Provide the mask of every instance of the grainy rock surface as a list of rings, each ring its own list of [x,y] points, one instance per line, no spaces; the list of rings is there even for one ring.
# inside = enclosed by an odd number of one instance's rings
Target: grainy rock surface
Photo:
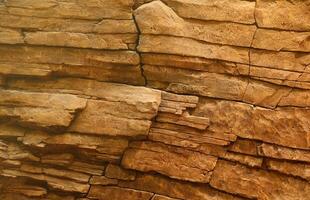
[[[213,200],[310,200],[310,0],[43,0],[0,0],[0,200]]]

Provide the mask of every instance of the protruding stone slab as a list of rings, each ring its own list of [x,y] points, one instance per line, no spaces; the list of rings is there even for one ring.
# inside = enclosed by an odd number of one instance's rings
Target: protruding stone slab
[[[46,17],[65,18],[86,19],[100,19],[104,18],[123,19],[132,19],[131,11],[131,7],[133,6],[133,0],[118,0],[112,1],[108,0],[88,1],[87,2],[70,0],[65,1],[57,0],[38,1],[32,0],[9,0],[4,3],[10,13],[17,15],[31,16]]]
[[[118,184],[123,187],[136,189],[141,190],[148,191],[178,199],[204,200],[242,200],[243,198],[233,196],[227,193],[222,192],[214,189],[205,184],[194,184],[186,182],[168,178],[158,175],[141,174],[137,176],[136,181],[127,182],[129,181],[122,181]]]
[[[256,28],[255,26],[236,24],[237,23],[219,22],[198,22],[185,20],[180,17],[175,13],[173,9],[169,7],[160,1],[153,1],[153,2],[143,5],[135,11],[135,17],[138,26],[142,34],[170,35],[172,36],[183,37],[191,38],[196,40],[214,43],[250,47]]]
[[[257,22],[259,27],[271,28],[288,30],[305,31],[310,31],[310,17],[309,12],[310,8],[309,1],[305,0],[306,1],[294,0],[290,1],[282,0],[268,1],[270,0],[257,0],[257,6],[256,4],[255,14]]]
[[[128,170],[121,167],[117,165],[111,164],[109,164],[106,169],[105,172],[105,176],[109,178],[112,178],[120,180],[126,180],[130,181],[135,180],[136,173],[135,172],[135,171]]]
[[[229,46],[213,44],[208,43],[199,41],[189,38],[183,38],[181,37],[148,35],[140,35],[140,43],[138,47],[138,51],[145,53],[154,53],[173,54],[187,56],[191,56],[211,59],[215,59],[240,63],[247,64],[249,63],[248,49],[240,47]]]
[[[255,21],[254,16],[255,2],[250,1],[234,0],[211,0],[205,1],[189,0],[183,1],[185,0],[163,0],[167,5],[175,10],[177,14],[185,18],[194,19],[204,20],[225,21],[237,22],[238,23],[253,24]]]
[[[193,114],[200,116],[207,116],[210,120],[209,130],[216,132],[232,133],[243,138],[254,139],[289,147],[305,149],[309,149],[309,129],[310,125],[309,121],[310,113],[307,109],[287,107],[288,108],[278,108],[274,110],[257,107],[242,103],[227,101],[204,99],[201,100]]]
[[[25,43],[30,44],[36,45],[57,46],[71,47],[86,48],[100,49],[117,50],[125,50],[129,49],[128,45],[135,43],[137,35],[131,34],[133,35],[117,34],[91,34],[79,33],[57,32],[25,32]]]
[[[272,160],[267,160],[266,164],[268,169],[276,171],[289,175],[300,177],[309,181],[310,181],[310,164],[300,163],[284,161]]]
[[[144,172],[155,171],[173,178],[195,182],[201,182],[205,183],[209,182],[211,172],[215,166],[217,159],[216,157],[210,156],[196,152],[191,151],[175,147],[165,145],[158,143],[144,142],[140,143],[138,142],[131,145],[131,148],[125,151],[122,161],[122,164],[125,168],[138,170]]]
[[[255,198],[259,199],[263,198],[267,200],[280,199],[299,199],[304,200],[308,199],[310,195],[308,191],[310,190],[310,185],[308,182],[297,179],[290,177],[284,176],[274,173],[247,167],[231,162],[219,160],[217,164],[210,183],[212,187],[221,190],[234,194],[237,194],[249,198]]]
[[[310,52],[310,40],[308,39],[310,36],[310,32],[304,32],[282,31],[274,30],[262,29],[258,29],[255,34],[255,36],[253,40],[253,47],[263,49],[278,51],[282,50],[291,51],[297,51]]]
[[[273,158],[282,159],[292,160],[299,161],[309,162],[310,164],[310,152],[305,150],[294,149],[280,146],[278,146],[264,143],[258,147],[258,151],[259,155]]]
[[[91,188],[87,196],[87,197],[92,198],[94,198],[102,200],[118,200],[122,199],[139,200],[150,200],[150,199],[153,195],[153,194],[148,192],[135,190],[131,189],[123,188],[111,186],[91,186]]]
[[[7,44],[22,44],[24,42],[24,38],[21,31],[16,30],[7,28],[4,28],[0,27],[0,43]]]
[[[74,113],[85,108],[87,100],[72,95],[64,94],[50,94],[46,93],[24,92],[12,90],[0,90],[0,97],[1,95],[0,104],[0,116],[13,119],[26,124],[33,126],[43,127],[44,128],[61,127],[61,128],[69,126],[74,117]]]

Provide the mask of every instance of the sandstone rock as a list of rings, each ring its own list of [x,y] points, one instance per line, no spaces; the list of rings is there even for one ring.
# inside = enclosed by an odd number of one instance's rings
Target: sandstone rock
[[[134,200],[150,200],[153,195],[152,193],[130,189],[116,187],[106,186],[91,186],[91,188],[89,192],[88,197],[93,198],[95,198],[103,200],[113,200],[126,199],[126,198]]]
[[[2,192],[1,193],[1,194],[10,193],[17,194],[21,194],[30,197],[34,198],[43,196],[47,194],[47,190],[45,188],[29,184],[28,182],[27,184],[27,179],[21,178],[20,179],[12,178],[1,177],[0,181],[4,184],[0,186]]]
[[[293,89],[287,96],[283,97],[279,103],[279,106],[293,106],[304,107],[308,107],[310,104],[310,96],[309,91],[305,90],[297,90]]]
[[[154,195],[152,199],[150,200],[174,200],[176,199],[172,198],[160,195]]]
[[[133,35],[118,34],[120,35],[114,34],[113,35],[107,34],[101,34],[103,35],[95,34],[74,33],[58,32],[36,32],[32,33],[27,31],[25,34],[25,43],[30,44],[38,45],[57,46],[77,47],[82,48],[104,49],[119,50],[124,50],[129,49],[128,44],[135,43],[136,39],[136,35],[132,34]]]
[[[140,43],[138,47],[138,51],[145,53],[153,53],[174,54],[178,55],[198,57],[202,58],[215,59],[234,62],[246,64],[250,63],[249,62],[248,49],[240,47],[235,47],[222,45],[212,44],[207,43],[188,38],[184,38],[171,36],[165,36],[159,35],[161,36],[149,35],[140,35]]]
[[[90,180],[90,184],[93,185],[116,185],[118,184],[118,180],[116,179],[106,178],[108,177],[102,176],[92,176]]]
[[[255,34],[255,37],[254,37],[252,46],[256,48],[271,50],[278,51],[283,50],[294,51],[298,51],[309,52],[310,50],[310,41],[306,38],[310,38],[310,32],[304,32],[282,31],[272,30],[262,29],[258,29]]]
[[[72,154],[68,153],[63,153],[61,154],[50,154],[41,156],[41,162],[45,164],[49,164],[63,166],[69,165],[73,162],[74,158],[74,156]]]
[[[310,55],[309,53],[301,52],[303,53],[297,52],[288,52],[280,51],[282,52],[271,51],[252,49],[250,51],[250,64],[253,65],[261,66],[275,69],[279,69],[291,71],[301,72],[305,71],[306,67],[310,64]]]
[[[230,146],[229,151],[245,154],[257,156],[258,155],[257,148],[259,144],[257,141],[249,140],[239,138]]]
[[[253,156],[246,155],[235,153],[230,152],[226,152],[224,156],[221,157],[221,158],[232,161],[241,163],[242,164],[247,165],[251,167],[262,167],[263,161],[263,159],[262,158],[258,158]]]
[[[87,135],[74,133],[64,133],[66,134],[62,134],[53,136],[46,138],[41,142],[43,142],[47,144],[66,145],[70,145],[75,146],[80,148],[91,149],[95,149],[101,153],[118,155],[122,154],[122,153],[128,145],[128,141],[124,139],[116,138],[109,138],[94,136]]]
[[[157,121],[160,122],[171,123],[179,125],[182,125],[195,128],[202,130],[204,130],[209,126],[209,122],[208,118],[194,116],[189,114],[188,112],[184,112],[181,116],[173,114],[167,113],[159,113],[156,118]]]
[[[12,125],[14,124],[5,123],[1,123],[0,126],[0,137],[4,136],[15,137],[20,137],[24,136],[26,131],[25,130],[25,129]]]
[[[125,19],[129,19],[132,17],[131,12],[131,8],[133,4],[133,0],[117,0],[112,2],[108,0],[90,1],[87,2],[70,0],[66,1],[55,0],[51,0],[40,2],[29,0],[24,1],[22,0],[7,0],[4,5],[7,7],[9,13],[17,15],[31,16],[46,17],[67,18],[86,19],[100,19],[104,18]]]
[[[247,79],[240,77],[227,76],[227,75],[212,73],[189,71],[191,70],[179,69],[173,68],[144,65],[143,68],[145,73],[148,78],[148,83],[151,81],[158,81],[166,83],[169,85],[163,88],[169,91],[181,94],[191,94],[219,98],[235,100],[242,100],[245,91],[248,84]],[[213,84],[218,82],[223,84]]]
[[[104,165],[98,165],[88,162],[84,162],[74,161],[74,163],[73,161],[69,167],[68,165],[68,169],[74,170],[75,171],[82,172],[87,174],[96,175],[102,175],[104,170]]]
[[[131,65],[139,65],[139,57],[136,52],[123,50],[121,51],[110,51],[82,49],[71,49],[62,47],[58,47],[22,46],[17,47],[13,46],[0,45],[0,52],[1,56],[0,61],[8,62],[12,61],[12,55],[14,55],[14,62],[39,63],[62,64],[75,65],[98,66],[107,66],[108,64]]]
[[[147,120],[139,119],[132,119],[115,116],[107,113],[103,115],[97,116],[97,110],[93,107],[88,105],[84,111],[77,118],[68,130],[75,132],[101,135],[120,136],[140,137],[147,136],[149,129],[151,125],[151,121]],[[110,107],[106,109],[111,109]]]
[[[5,85],[6,83],[6,78],[4,76],[0,75],[0,87]]]
[[[2,170],[1,174],[5,176],[17,177],[18,176],[27,177],[38,180],[42,181],[46,181],[50,186],[56,189],[57,189],[65,191],[72,192],[87,193],[89,186],[88,184],[84,184],[78,183],[71,181],[63,179],[55,178],[53,177],[40,174],[35,174],[23,172],[15,170]]]
[[[172,67],[188,69],[194,70],[203,71],[214,73],[226,74],[237,75],[248,75],[249,66],[247,65],[228,62],[216,60],[193,57],[164,54],[160,54],[142,53],[141,60],[142,63],[148,65],[153,65],[151,66],[157,65],[167,67],[167,66]]]
[[[130,181],[135,180],[136,173],[134,172],[136,171],[127,170],[122,168],[117,165],[109,164],[106,169],[105,172],[105,176],[109,178],[112,178],[120,180],[126,180]]]
[[[51,66],[47,64],[39,64],[27,63],[3,62],[5,63],[0,63],[0,74],[9,75],[14,75],[31,76],[35,76],[42,77],[50,75],[52,71]]]
[[[122,166],[129,169],[133,169],[146,172],[155,171],[163,174],[173,178],[191,181],[194,182],[201,182],[206,183],[209,181],[211,173],[216,163],[217,158],[212,156],[206,155],[200,153],[169,146],[157,143],[144,142],[142,143],[134,143],[133,146],[125,151],[122,161]]]
[[[310,188],[310,184],[304,181],[290,177],[280,176],[274,173],[261,170],[250,168],[237,164],[231,162],[219,160],[217,164],[210,183],[212,187],[221,190],[231,193],[240,195],[249,198],[264,199],[269,200],[277,198],[280,199],[307,199],[310,197],[308,191]]]
[[[162,142],[166,144],[168,144],[196,149],[197,150],[204,146],[208,144],[222,145],[224,146],[229,144],[230,142],[226,140],[219,139],[212,137],[212,135],[207,133],[200,135],[197,131],[197,134],[193,133],[180,132],[161,128],[151,128],[149,134],[149,139],[155,141]]]
[[[210,120],[210,125],[208,129],[211,131],[217,132],[232,133],[243,138],[254,139],[295,148],[309,149],[309,121],[309,111],[305,109],[288,107],[289,108],[278,108],[274,110],[260,108],[245,104],[236,102],[203,99],[193,113],[198,116],[207,116]]]
[[[275,108],[278,104],[281,99],[286,96],[290,93],[290,89],[285,87],[277,86],[272,84],[266,83],[259,81],[249,80],[249,82],[243,97],[243,101],[251,104],[269,108]]]
[[[40,158],[25,148],[21,145],[15,142],[4,142],[0,140],[0,158],[8,160],[21,160],[36,161],[40,161]]]
[[[35,90],[46,91],[50,92],[52,91],[62,93],[80,94],[98,98],[105,101],[114,102],[122,102],[126,105],[130,106],[134,106],[140,112],[145,113],[145,117],[148,119],[155,117],[158,108],[160,103],[161,97],[161,92],[159,91],[143,87],[139,87],[121,84],[102,82],[95,81],[91,80],[74,78],[61,78],[54,80],[46,80],[43,85],[40,80],[24,80],[22,78],[19,84],[17,79],[11,81],[12,87]],[[16,84],[12,85],[14,81]],[[86,84],[89,87],[85,87]]]
[[[262,79],[266,80],[267,79],[281,80],[298,81],[300,78],[302,72],[287,71],[287,70],[276,69],[261,67],[251,66],[250,75],[252,77],[257,77],[262,80]]]
[[[208,185],[194,184],[182,181],[180,181],[164,177],[159,175],[154,175],[144,174],[142,175],[138,175],[135,181],[127,182],[129,181],[122,181],[118,184],[122,187],[130,188],[147,191],[152,192],[157,192],[155,193],[175,198],[189,200],[240,200],[243,198],[235,197],[226,193],[221,192],[210,187]]]
[[[65,127],[69,126],[74,117],[74,113],[86,107],[86,100],[77,97],[72,95],[58,94],[37,93],[31,92],[23,92],[12,90],[1,90],[0,95],[4,97],[0,101],[1,108],[0,111],[0,116],[15,119],[20,122],[32,125],[46,128],[53,127]]]
[[[30,130],[26,131],[25,135],[21,137],[18,137],[17,140],[18,141],[22,142],[25,145],[36,147],[38,147],[42,148],[46,146],[46,144],[42,142],[44,141],[44,140],[50,137],[50,136],[47,132],[43,131],[35,130]]]
[[[259,27],[273,28],[278,29],[290,30],[303,31],[310,31],[309,2],[307,1],[300,1],[296,0],[290,1],[286,1],[278,0],[271,2],[268,0],[257,0],[257,6],[256,4],[255,14],[257,22]]]
[[[78,182],[82,182],[87,183],[90,178],[90,176],[85,174],[68,170],[61,169],[61,170],[55,168],[41,167],[34,165],[23,164],[20,168],[21,171],[32,173],[44,174],[53,176],[65,178],[73,180]]]
[[[309,181],[310,181],[310,164],[296,163],[284,161],[272,160],[267,160],[266,164],[268,169],[273,170],[289,175],[291,175],[303,178]]]
[[[22,33],[20,31],[12,29],[4,28],[0,27],[0,43],[9,44],[19,44],[24,43],[24,39]]]
[[[167,5],[175,10],[177,14],[185,18],[204,20],[227,21],[235,22],[239,23],[252,24],[255,22],[254,15],[255,2],[235,0],[214,0],[208,1],[186,0],[188,1],[180,0],[163,0]]]
[[[308,162],[310,163],[310,152],[305,150],[292,149],[290,148],[272,145],[264,143],[258,147],[258,153],[259,155],[273,158],[282,159],[292,160]]]
[[[53,32],[58,31],[68,32],[87,33],[137,33],[137,30],[133,20],[117,20],[113,19],[91,20],[82,20],[69,18],[65,19],[57,18],[44,18],[29,16],[21,16],[13,15],[5,13],[5,14],[0,13],[1,18],[0,25],[1,26],[14,28],[35,29],[33,30]]]
[[[222,22],[224,23],[204,22],[206,23],[185,20],[179,17],[173,10],[166,5],[160,1],[153,1],[153,2],[143,5],[135,11],[135,18],[137,22],[139,28],[143,34],[147,34],[170,35],[180,37],[185,37],[207,42],[232,45],[250,47],[256,28],[255,26],[244,25],[232,23]]]

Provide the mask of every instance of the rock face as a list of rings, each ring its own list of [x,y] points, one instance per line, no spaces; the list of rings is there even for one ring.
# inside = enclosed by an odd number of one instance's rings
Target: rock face
[[[7,200],[182,200],[241,200],[246,199],[269,200],[310,200],[310,0],[304,0],[80,0],[0,0],[0,199]]]

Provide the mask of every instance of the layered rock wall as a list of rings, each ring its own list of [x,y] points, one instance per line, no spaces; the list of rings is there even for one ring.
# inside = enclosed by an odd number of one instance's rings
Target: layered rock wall
[[[59,200],[233,200],[249,199],[268,200],[310,200],[310,0],[304,0],[88,0],[0,0],[0,199],[7,200]]]

